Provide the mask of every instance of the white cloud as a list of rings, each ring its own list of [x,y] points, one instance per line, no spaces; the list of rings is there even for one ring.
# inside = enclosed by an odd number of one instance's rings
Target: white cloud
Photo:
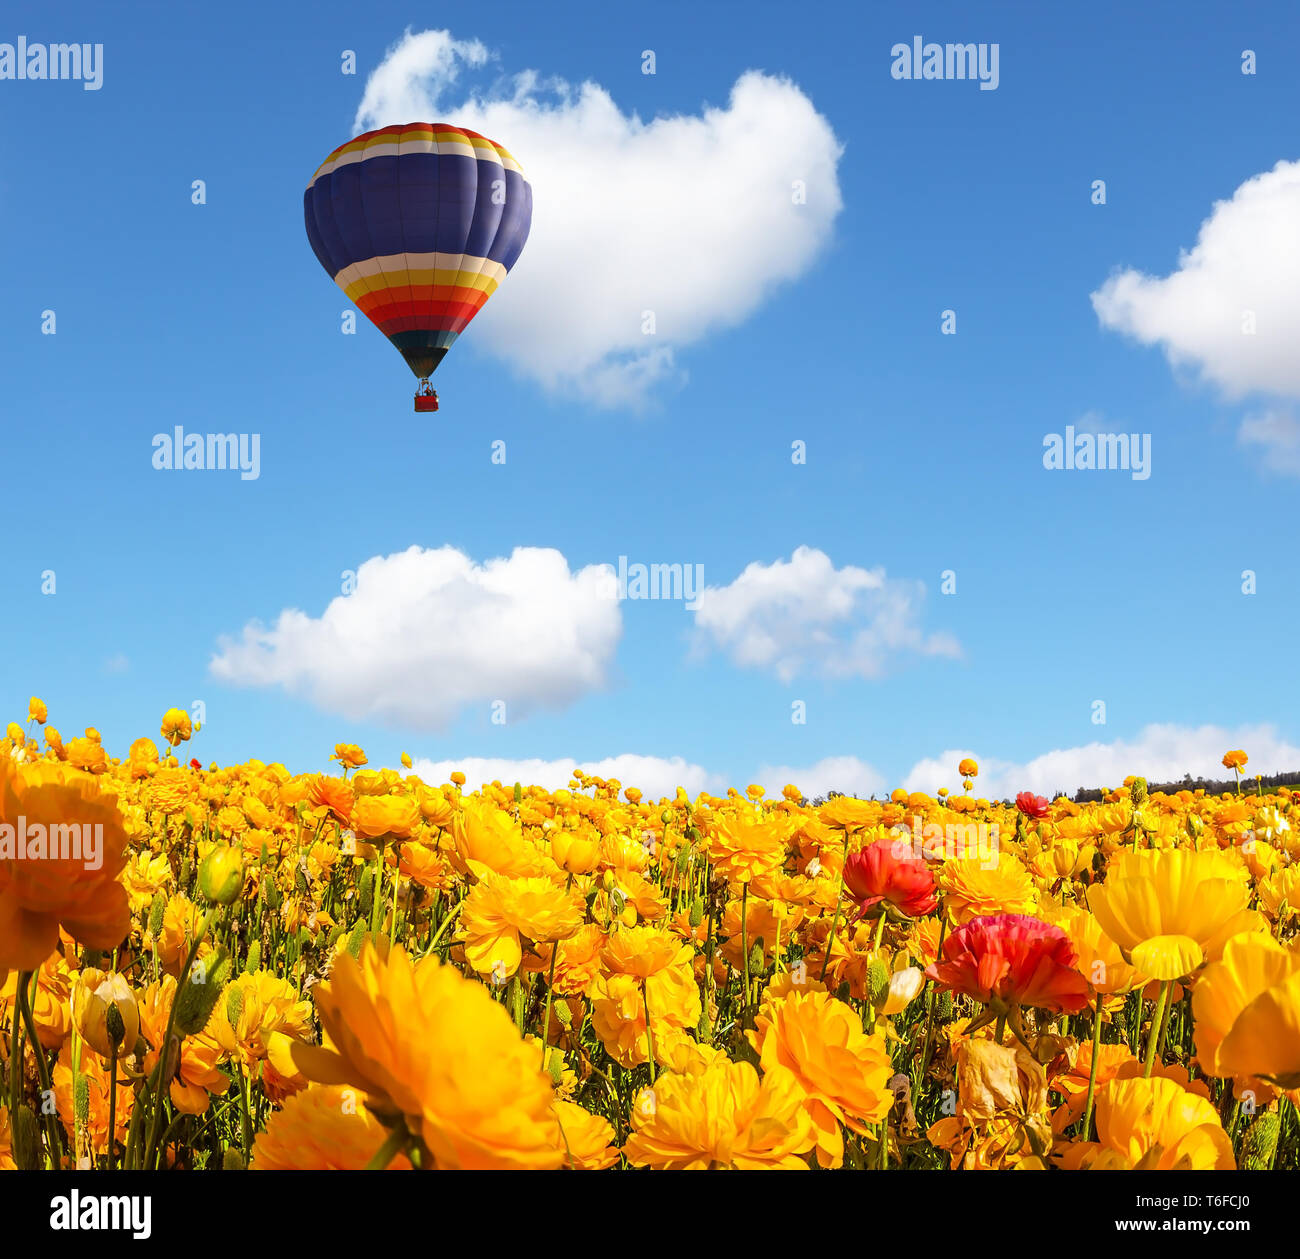
[[[617,779],[626,787],[638,787],[648,799],[675,795],[678,786],[684,787],[692,798],[704,791],[724,793],[727,785],[723,779],[680,757],[665,758],[630,754],[624,754],[597,761],[581,761],[570,758],[547,759],[469,758],[435,761],[424,758],[414,758],[412,771],[430,785],[448,782],[452,772],[459,770],[466,775],[466,785],[471,790],[496,780],[508,785],[517,782],[553,789],[566,787],[575,769],[606,779]]]
[[[961,656],[960,644],[948,633],[925,634],[917,623],[925,592],[923,582],[886,578],[883,568],[868,570],[852,566],[836,569],[825,552],[801,545],[790,558],[766,565],[754,561],[729,586],[704,588],[694,617],[700,642],[724,650],[738,666],[769,671],[785,682],[810,671],[829,677],[880,677],[890,659],[904,653],[951,657]]]
[[[1112,275],[1091,299],[1102,324],[1148,344],[1160,344],[1172,366],[1190,368],[1234,398],[1254,392],[1300,397],[1300,355],[1295,350],[1300,311],[1300,161],[1283,162],[1243,183],[1229,200],[1217,202],[1201,227],[1196,246],[1180,254],[1177,268],[1168,276],[1156,277],[1129,268]],[[1252,311],[1256,329],[1253,335],[1243,334],[1243,317]]]
[[[796,785],[808,799],[824,795],[833,790],[841,794],[866,798],[874,795],[879,796],[888,790],[887,780],[878,770],[854,756],[826,757],[808,767],[774,766],[763,765],[754,781],[765,787],[769,795],[778,795],[787,784]]]
[[[553,549],[516,548],[510,556],[479,564],[451,546],[429,551],[415,545],[404,552],[368,559],[357,571],[355,591],[333,599],[318,619],[296,609],[284,609],[271,629],[251,621],[238,640],[223,638],[209,668],[215,677],[232,683],[256,686],[278,685],[350,720],[369,720],[420,730],[443,729],[463,707],[505,700],[508,721],[542,708],[558,709],[603,686],[622,628],[616,580],[609,566],[591,566],[572,573],[563,554]]]
[[[1279,411],[1271,411],[1244,418],[1239,426],[1238,441],[1243,446],[1261,448],[1264,469],[1282,475],[1300,477],[1300,421],[1292,414]]]
[[[492,56],[480,43],[455,41],[447,31],[406,32],[369,78],[355,124],[358,131],[420,119],[452,122],[488,135],[515,154],[534,190],[531,236],[516,267],[470,329],[472,339],[550,389],[577,393],[602,406],[638,406],[657,389],[681,377],[675,353],[714,331],[743,323],[779,284],[803,276],[827,242],[842,204],[836,171],[842,148],[829,123],[794,82],[751,70],[737,78],[725,107],[703,107],[695,114],[643,119],[620,109],[606,89],[590,80],[579,85],[527,71],[504,78],[486,92],[451,95],[461,66],[482,67]],[[654,312],[655,334],[643,332],[643,312]],[[804,202],[796,203],[795,183],[802,180]]]
[[[1209,725],[1194,728],[1172,724],[1154,724],[1144,727],[1135,739],[1095,743],[1047,752],[1023,764],[988,757],[973,749],[950,750],[916,764],[902,782],[905,789],[933,793],[942,785],[959,792],[958,761],[971,755],[981,767],[973,794],[1008,799],[1024,789],[1044,794],[1060,791],[1072,796],[1079,788],[1118,787],[1128,775],[1140,775],[1155,783],[1179,781],[1185,775],[1221,780],[1233,776],[1220,764],[1225,751],[1241,748],[1249,754],[1248,772],[1267,775],[1300,769],[1300,748],[1279,736],[1271,725],[1245,726],[1232,729]]]

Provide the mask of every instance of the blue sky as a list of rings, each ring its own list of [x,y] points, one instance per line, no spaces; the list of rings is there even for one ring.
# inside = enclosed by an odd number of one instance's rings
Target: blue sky
[[[1261,771],[1300,768],[1294,661],[1300,304],[1298,24],[1291,5],[846,5],[719,4],[423,6],[321,2],[310,9],[229,4],[216,16],[163,6],[9,5],[0,41],[103,43],[103,85],[0,80],[0,353],[8,536],[0,555],[8,638],[0,673],[6,721],[41,694],[65,737],[93,723],[117,755],[173,705],[207,711],[195,755],[320,769],[337,740],[362,743],[374,763],[517,762],[637,757],[651,788],[798,781],[807,790],[956,785],[950,753],[980,756],[990,787],[1073,788],[1134,773],[1211,772],[1227,747],[1245,746]],[[518,266],[438,370],[439,414],[413,415],[409,371],[375,328],[340,334],[345,300],[314,259],[302,225],[302,190],[323,157],[353,134],[369,79],[381,111],[425,98],[452,124],[490,118],[534,182],[535,228]],[[669,600],[594,606],[581,571],[628,562],[701,564],[708,614]],[[891,46],[914,38],[999,45],[999,86],[891,78]],[[1043,439],[1068,427],[1150,435],[1152,474],[1044,470]],[[260,434],[260,476],[153,468],[152,436],[185,431]],[[527,555],[505,573],[498,642],[467,643],[456,599],[484,600],[482,566],[519,548],[553,548],[568,567],[552,590]],[[461,552],[463,582],[415,603],[387,560],[413,547]],[[406,32],[445,31],[456,69],[398,81],[384,57]],[[660,313],[654,341],[632,350],[609,332],[609,310]],[[344,571],[387,571],[360,609],[327,613]],[[555,612],[553,662],[528,629],[541,605]],[[757,202],[803,178],[807,212]],[[232,648],[252,621],[271,628],[255,647]],[[637,208],[672,196],[648,229]],[[1247,305],[1260,313],[1252,340],[1237,325]],[[277,621],[288,608],[308,619],[292,634]]]

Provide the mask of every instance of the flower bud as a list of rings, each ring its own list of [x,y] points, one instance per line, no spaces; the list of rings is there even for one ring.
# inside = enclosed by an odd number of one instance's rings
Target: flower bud
[[[199,871],[199,886],[204,895],[211,904],[231,905],[238,899],[243,883],[242,854],[236,849],[226,844],[219,844],[204,858]]]
[[[883,1006],[889,994],[890,973],[884,962],[878,958],[874,958],[869,965],[866,974],[866,985],[868,1002],[873,1006],[879,1008]]]
[[[362,916],[368,918],[373,907],[373,901],[375,881],[374,867],[368,865],[363,869],[358,882],[358,908]]]
[[[160,936],[163,926],[167,899],[164,893],[160,892],[155,895],[151,906],[149,920],[149,932],[154,941]]]
[[[689,923],[692,928],[696,928],[702,924],[704,916],[704,901],[702,896],[697,896],[692,900],[689,917]]]
[[[548,1072],[554,1085],[558,1087],[563,1083],[563,1079],[565,1063],[563,1054],[557,1049],[552,1049],[548,1056],[547,1064]]]
[[[517,781],[514,785],[513,792],[513,798],[516,805],[520,804],[522,800],[522,790],[521,783]]]
[[[367,922],[362,918],[354,926],[349,936],[347,944],[347,951],[355,960],[359,960],[361,951],[367,934]]]
[[[1258,1115],[1243,1138],[1239,1163],[1242,1170],[1267,1170],[1272,1166],[1280,1133],[1280,1112],[1270,1111]]]
[[[84,1129],[89,1119],[89,1077],[80,1073],[76,1078],[74,1089],[74,1122],[77,1129]]]
[[[21,1105],[12,1113],[11,1146],[16,1166],[19,1170],[32,1171],[41,1169],[44,1163],[38,1121],[34,1110],[26,1105]]]
[[[231,959],[222,945],[199,964],[195,971],[188,979],[178,999],[175,1027],[184,1035],[197,1033],[205,1027],[220,996],[232,973]]]
[[[751,977],[764,975],[766,968],[766,961],[761,938],[753,944],[750,950],[749,961],[749,972]]]
[[[1131,797],[1134,805],[1137,809],[1148,802],[1148,784],[1146,779],[1142,777],[1135,777],[1130,787]]]
[[[260,940],[254,940],[249,947],[245,967],[245,972],[254,972],[260,969],[261,965],[261,945]]]
[[[128,982],[122,974],[89,968],[80,972],[73,984],[70,1003],[73,1024],[86,1043],[102,1057],[107,1058],[123,1043],[133,1046],[139,1034],[139,1014],[135,997]]]

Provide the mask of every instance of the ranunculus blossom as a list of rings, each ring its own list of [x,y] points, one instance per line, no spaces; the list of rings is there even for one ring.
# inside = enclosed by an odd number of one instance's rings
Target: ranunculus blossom
[[[1049,802],[1046,798],[1027,791],[1018,794],[1015,801],[1018,809],[1027,816],[1036,819],[1041,819],[1047,816],[1050,808]]]
[[[921,917],[934,911],[936,907],[933,876],[924,860],[911,855],[897,852],[894,841],[883,838],[848,856],[844,869],[844,886],[863,914],[882,901],[888,901],[909,917]]]
[[[926,974],[939,985],[985,1003],[994,1014],[1004,1014],[1019,1006],[1033,1006],[1057,1012],[1075,1013],[1090,1000],[1087,984],[1074,968],[1076,953],[1064,931],[1028,915],[1004,914],[977,918],[952,932],[943,944],[943,960],[929,966]]]

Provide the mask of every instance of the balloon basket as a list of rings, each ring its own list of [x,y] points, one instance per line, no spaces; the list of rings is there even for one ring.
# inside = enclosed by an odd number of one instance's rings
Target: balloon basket
[[[414,412],[435,412],[439,410],[438,398],[436,392],[427,394],[417,394],[414,398]]]

